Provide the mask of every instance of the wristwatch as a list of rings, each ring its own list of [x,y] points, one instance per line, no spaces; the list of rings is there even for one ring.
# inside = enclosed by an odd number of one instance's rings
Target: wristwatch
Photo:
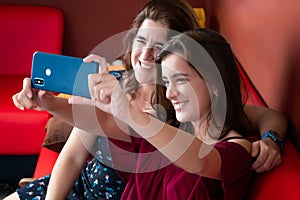
[[[269,131],[265,133],[265,134],[261,136],[261,140],[267,137],[270,137],[273,141],[279,145],[281,154],[283,153],[283,140],[277,132],[272,130],[269,130]]]

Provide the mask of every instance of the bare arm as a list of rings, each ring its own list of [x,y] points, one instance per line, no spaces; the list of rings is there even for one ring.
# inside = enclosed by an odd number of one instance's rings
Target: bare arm
[[[120,122],[116,122],[114,118],[110,114],[106,113],[95,107],[93,101],[90,101],[90,104],[86,105],[75,105],[69,104],[67,99],[58,97],[53,95],[49,92],[38,90],[31,87],[31,82],[30,78],[25,78],[23,82],[23,87],[21,91],[13,96],[13,101],[16,107],[22,110],[27,109],[32,109],[45,110],[57,117],[65,121],[70,124],[88,132],[98,135],[104,135],[109,137],[116,138],[127,141],[130,141],[130,138],[126,131],[126,126]],[[103,58],[94,55],[90,55],[92,56],[87,57],[89,62],[94,61],[101,63]]]
[[[18,93],[14,94],[12,98],[14,103],[16,107],[22,110],[26,109],[30,109],[45,110],[57,117],[60,118],[73,125],[74,124],[72,110],[72,106],[68,104],[67,99],[61,98],[56,96],[49,92],[44,91],[35,89],[31,87],[31,82],[30,78],[25,78],[23,81],[23,86],[22,90]]]
[[[213,178],[220,179],[221,159],[219,152],[211,145],[207,145],[195,136],[167,124],[140,111],[134,106],[129,106],[130,113],[130,117],[123,117],[130,126],[139,134],[149,142],[157,149],[165,155],[172,163],[185,170],[191,173]]]
[[[252,126],[253,130],[258,132],[260,136],[266,133],[267,131],[272,130],[276,131],[281,137],[281,138],[285,138],[288,127],[288,123],[286,117],[280,113],[271,109],[263,107],[246,105],[244,109],[249,119]],[[282,163],[282,156],[280,152],[279,146],[273,141],[268,137],[253,143],[252,148],[252,153],[251,153],[253,157],[257,157],[256,161],[253,163],[252,167],[256,172],[260,172],[269,171]]]
[[[52,173],[48,187],[46,198],[46,200],[52,200],[50,199],[56,200],[61,199],[61,200],[65,199],[67,195],[73,186],[79,175],[89,155],[85,145],[84,145],[80,139],[78,133],[83,131],[74,127],[69,138],[61,152],[58,158],[52,171]],[[95,137],[90,136],[90,141],[92,145]]]
[[[244,110],[246,113],[249,119],[253,129],[256,129],[259,133],[261,137],[264,133],[265,133],[270,130],[274,130],[280,134],[281,138],[285,138],[288,126],[288,123],[286,117],[280,113],[276,111],[269,108],[258,106],[256,106],[246,105]]]

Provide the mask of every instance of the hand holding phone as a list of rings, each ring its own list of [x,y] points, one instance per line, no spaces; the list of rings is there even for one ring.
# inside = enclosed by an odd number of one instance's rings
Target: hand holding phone
[[[35,88],[59,93],[63,93],[90,98],[88,86],[88,74],[94,73],[98,73],[98,62],[93,62],[87,63],[83,62],[83,59],[75,57],[60,55],[41,52],[37,52],[33,55],[31,76],[32,86]],[[110,73],[120,79],[123,70],[115,67],[111,67]]]

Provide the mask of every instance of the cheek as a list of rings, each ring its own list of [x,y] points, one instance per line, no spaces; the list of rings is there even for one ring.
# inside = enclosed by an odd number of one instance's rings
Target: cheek
[[[197,97],[199,104],[200,110],[204,113],[206,113],[210,111],[211,107],[211,101],[210,96],[207,90],[205,90],[200,93],[200,91],[197,95]]]
[[[131,54],[131,62],[133,67],[135,67],[136,63],[137,63],[138,59],[139,52],[137,51],[132,51]]]
[[[197,102],[197,94],[193,87],[192,87],[188,84],[187,83],[184,87],[180,87],[179,86],[178,91],[181,93],[185,96],[188,97],[189,100],[194,103],[195,102]]]

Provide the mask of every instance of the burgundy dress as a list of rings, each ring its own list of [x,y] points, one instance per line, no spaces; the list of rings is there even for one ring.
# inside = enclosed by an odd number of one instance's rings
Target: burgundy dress
[[[117,150],[112,150],[114,155],[120,158],[112,158],[119,161],[116,166],[119,170],[121,165],[125,165],[127,170],[131,166],[131,172],[127,173],[121,172],[119,173],[123,180],[127,183],[121,199],[124,200],[132,200],[136,199],[145,200],[181,200],[227,199],[231,200],[240,199],[245,199],[249,187],[254,173],[251,169],[251,166],[253,161],[250,154],[240,145],[232,142],[224,141],[218,142],[213,146],[219,151],[222,160],[221,175],[221,180],[212,179],[189,173],[173,164],[163,155],[158,151],[152,145],[142,138],[132,137],[132,143],[128,143],[115,140],[111,140],[114,145],[135,153],[136,154],[128,153],[127,157],[125,153],[117,153]]]

